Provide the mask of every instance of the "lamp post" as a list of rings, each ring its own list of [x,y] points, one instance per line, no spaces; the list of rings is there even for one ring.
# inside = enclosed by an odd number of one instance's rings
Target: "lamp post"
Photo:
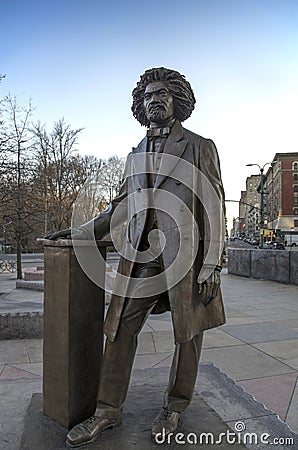
[[[264,239],[264,188],[264,170],[267,164],[272,164],[277,161],[271,161],[273,162],[269,162],[265,163],[262,167],[260,165],[256,163],[246,164],[247,167],[256,166],[259,168],[261,176],[260,187],[261,200],[260,211],[260,248],[263,249]]]

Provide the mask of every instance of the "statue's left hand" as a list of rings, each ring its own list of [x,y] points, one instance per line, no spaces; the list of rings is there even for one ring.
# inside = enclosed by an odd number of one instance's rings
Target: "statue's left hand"
[[[201,295],[203,305],[206,307],[217,295],[221,282],[220,274],[220,270],[216,269],[215,269],[207,279],[203,282],[198,284],[199,291],[200,297]]]

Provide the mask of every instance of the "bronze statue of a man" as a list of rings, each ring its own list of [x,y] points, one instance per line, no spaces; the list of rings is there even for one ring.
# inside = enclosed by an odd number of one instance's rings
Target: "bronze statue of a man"
[[[181,74],[176,71],[161,67],[144,71],[132,94],[133,98],[132,112],[138,121],[148,128],[146,136],[128,156],[128,166],[120,192],[105,211],[73,232],[75,239],[88,238],[91,229],[97,240],[110,231],[110,224],[117,207],[123,203],[122,213],[129,209],[125,201],[132,196],[134,205],[140,197],[143,207],[137,207],[128,218],[128,239],[137,256],[144,254],[146,258],[121,256],[118,272],[135,283],[123,283],[120,294],[119,289],[113,294],[105,322],[105,332],[107,336],[100,377],[96,411],[92,417],[74,427],[67,435],[67,445],[72,448],[95,441],[103,430],[120,425],[137,345],[137,337],[149,314],[171,310],[175,341],[175,351],[163,405],[152,426],[152,437],[164,430],[165,435],[176,431],[181,414],[191,401],[196,380],[204,330],[224,324],[225,318],[220,287],[220,281],[224,236],[224,194],[217,151],[213,142],[183,128],[181,123],[189,117],[194,109],[195,99],[191,86]],[[160,285],[157,290],[146,290],[145,283],[151,280],[153,288],[155,277]],[[66,236],[66,231],[52,234],[52,238]],[[164,242],[159,237],[160,231],[164,237]],[[185,273],[180,273],[185,266]],[[180,259],[177,264],[177,253]]]

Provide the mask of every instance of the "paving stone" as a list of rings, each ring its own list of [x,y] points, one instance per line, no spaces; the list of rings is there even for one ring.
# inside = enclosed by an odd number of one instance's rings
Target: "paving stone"
[[[298,358],[298,339],[290,339],[288,340],[262,343],[258,344],[254,344],[253,346],[261,350],[267,354],[284,361],[284,360],[289,359]]]
[[[34,378],[39,376],[37,375],[29,372],[12,366],[6,365],[3,370],[0,376],[0,379],[17,379]]]
[[[224,326],[221,329],[227,333],[247,343],[253,343],[273,341],[277,341],[291,339],[298,339],[298,333],[276,324],[272,323],[260,323],[256,324],[248,324]]]
[[[25,342],[24,340],[12,340],[6,341],[4,340],[0,341],[0,364],[23,363],[29,362],[29,358],[27,352]]]
[[[156,350],[157,353],[164,352],[173,352],[174,348],[174,336],[172,331],[160,331],[162,332],[154,333],[153,336],[154,343]]]
[[[279,320],[277,323],[277,324],[289,329],[291,329],[296,332],[298,332],[298,323],[297,319],[290,319],[286,320]]]
[[[37,392],[41,392],[42,388],[42,383],[39,377],[28,379],[18,379],[0,380],[0,421],[1,425],[0,442],[0,446],[1,450],[16,450],[20,448],[21,437],[24,425],[24,419],[26,412],[31,400],[32,394]]]
[[[172,331],[173,329],[172,323],[168,321],[152,320],[148,319],[147,323],[153,330],[157,332],[162,331]]]
[[[237,325],[241,324],[258,323],[258,322],[263,323],[264,321],[264,319],[259,317],[259,318],[254,317],[250,316],[246,316],[245,318],[243,317],[233,317],[231,318],[227,317],[226,325]],[[276,319],[278,319],[280,317],[276,315]]]
[[[202,363],[200,365],[199,376],[196,385],[199,393],[209,406],[211,406],[230,427],[235,431],[235,423],[240,422],[244,425],[244,433],[239,433],[242,438],[245,432],[255,433],[259,437],[265,432],[273,438],[278,437],[287,437],[293,440],[294,445],[278,445],[271,446],[261,444],[259,439],[258,445],[250,445],[247,439],[246,446],[251,450],[264,450],[268,449],[289,450],[298,448],[298,437],[297,433],[291,431],[288,426],[262,404],[256,401],[253,396],[245,391],[230,378],[213,365]],[[230,445],[230,448],[237,448],[236,444]]]
[[[172,318],[171,313],[170,311],[167,311],[161,314],[150,314],[148,318],[150,320],[154,322],[158,321],[165,322],[172,322]]]
[[[162,367],[170,367],[172,363],[173,358],[173,354],[170,355],[164,359],[159,362],[159,363],[154,366],[155,367],[157,368]]]
[[[42,362],[37,362],[39,363],[18,364],[13,364],[12,366],[26,371],[37,375],[42,376],[43,372],[43,364]]]
[[[148,354],[155,353],[155,347],[154,345],[152,333],[143,333],[139,335],[138,340],[137,354],[139,355],[144,354]]]
[[[295,389],[292,399],[291,403],[289,407],[288,413],[286,418],[287,422],[290,427],[294,432],[298,433],[298,385],[297,383]]]
[[[240,345],[242,346],[225,347],[214,349],[203,349],[201,361],[211,361],[224,372],[228,374],[232,378],[236,380],[245,380],[254,378],[258,378],[263,376],[276,375],[295,372],[295,370],[267,355],[257,349],[252,347],[249,345]]]
[[[244,343],[243,342],[231,336],[223,331],[220,331],[224,329],[222,327],[221,330],[215,329],[205,331],[204,333],[203,344],[203,348],[223,347],[226,346],[241,345]]]
[[[282,316],[285,319],[294,319],[298,320],[298,314],[284,308],[272,307],[274,308],[264,309],[259,309],[252,311],[246,311],[247,314],[250,315],[258,317],[262,317],[265,321],[268,321],[268,318],[273,317],[273,320],[275,320],[277,315],[278,317],[279,315],[279,321]]]
[[[42,361],[43,351],[43,340],[41,339],[26,339],[26,347],[30,361],[31,362],[33,363]]]
[[[295,387],[298,374],[296,372],[292,374],[281,375],[270,377],[265,377],[244,381],[239,381],[238,384],[242,386],[245,390],[253,395],[259,401],[265,405],[265,407],[275,412],[283,420],[285,420],[294,389]]]
[[[227,306],[225,309],[226,315],[228,318],[243,317],[243,318],[248,316],[244,313],[235,308]]]
[[[292,358],[288,359],[284,359],[283,362],[289,366],[293,367],[294,369],[298,370],[298,358]]]
[[[134,362],[133,368],[136,369],[144,369],[154,367],[158,367],[163,366],[162,362],[168,358],[172,359],[172,355],[171,354],[167,352],[168,353],[154,353],[150,354],[136,355]]]
[[[153,330],[146,322],[141,331],[141,333],[148,332],[152,332]]]

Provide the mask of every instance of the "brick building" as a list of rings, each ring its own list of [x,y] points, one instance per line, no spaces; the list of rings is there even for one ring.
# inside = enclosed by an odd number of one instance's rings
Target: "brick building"
[[[276,153],[263,179],[264,184],[263,189],[263,201],[264,223],[265,235],[272,238],[274,235],[298,234],[298,152]],[[246,179],[246,190],[241,192],[241,198],[239,204],[238,235],[251,238],[257,235],[260,230],[261,186],[260,187],[261,175],[252,175]]]
[[[268,170],[264,177],[264,202],[265,224],[267,221],[267,227],[275,232],[281,231],[282,235],[288,232],[298,231],[298,152],[290,153],[277,153],[274,158],[271,166]]]

